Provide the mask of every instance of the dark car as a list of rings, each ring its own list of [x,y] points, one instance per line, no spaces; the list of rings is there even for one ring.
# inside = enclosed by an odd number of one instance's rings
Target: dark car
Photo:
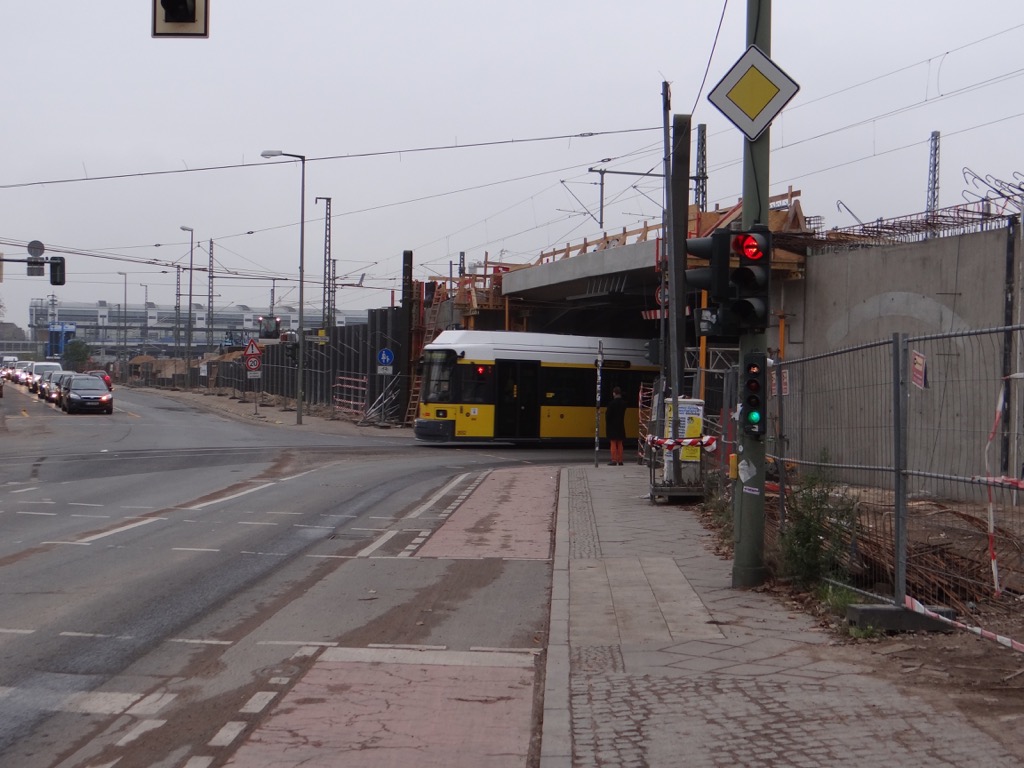
[[[94,376],[84,374],[70,377],[62,381],[61,408],[68,414],[79,412],[102,412],[108,414],[113,413],[113,395],[102,380]]]
[[[113,391],[112,381],[108,373],[102,370],[90,370],[85,372],[85,374],[95,376],[103,380],[109,391]]]
[[[61,405],[62,393],[62,386],[71,376],[81,375],[71,371],[60,371],[51,377],[47,387],[46,396],[47,401],[59,407]]]

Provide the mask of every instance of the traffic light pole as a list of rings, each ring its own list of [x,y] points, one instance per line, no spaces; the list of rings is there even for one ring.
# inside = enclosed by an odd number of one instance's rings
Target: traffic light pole
[[[733,587],[754,587],[764,583],[767,576],[764,560],[765,474],[765,445],[761,438],[744,434],[743,428],[737,428],[738,460],[738,476],[734,483],[733,502],[734,544]],[[769,200],[769,146],[770,131],[769,127],[754,141],[744,138],[742,227],[747,230],[756,224],[768,224]],[[767,55],[771,55],[771,0],[747,0],[747,45],[755,45]],[[739,339],[740,364],[751,353],[767,353],[766,333],[743,333]]]

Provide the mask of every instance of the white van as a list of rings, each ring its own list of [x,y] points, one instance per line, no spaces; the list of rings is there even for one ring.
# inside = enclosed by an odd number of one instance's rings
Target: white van
[[[27,370],[27,375],[24,382],[27,386],[30,392],[36,392],[43,373],[53,370],[62,370],[61,364],[56,362],[32,362]]]

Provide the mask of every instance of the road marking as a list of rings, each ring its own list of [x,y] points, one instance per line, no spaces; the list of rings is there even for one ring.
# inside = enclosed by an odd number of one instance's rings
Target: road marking
[[[93,507],[100,508],[106,505],[95,503],[70,502],[69,502],[66,504],[69,506],[74,506]]]
[[[314,525],[298,524],[294,524],[294,527],[305,528],[317,529],[330,530],[334,530],[334,526],[322,526]]]
[[[247,726],[247,722],[237,721],[230,721],[224,725],[216,735],[208,742],[208,746],[215,747],[221,747],[228,746],[244,731]]]
[[[125,746],[150,731],[160,727],[166,723],[166,720],[142,720],[130,731],[115,744],[119,747]]]
[[[181,551],[204,552],[220,552],[220,549],[206,548],[175,547],[172,547],[172,551]]]
[[[40,544],[47,545],[69,545],[90,546],[89,542],[79,541],[44,541]]]
[[[270,526],[275,526],[279,524],[275,522],[246,521],[238,521],[237,524],[244,525]]]
[[[163,693],[155,692],[147,696],[127,710],[125,714],[136,716],[150,716],[155,715],[177,697],[177,694],[171,693]]]
[[[456,477],[443,487],[422,505],[407,516],[407,519],[412,519],[418,517],[424,512],[432,507],[436,502],[467,477],[469,477],[467,472]]]
[[[268,684],[279,685],[287,685],[292,680],[288,677],[273,677],[268,680]]]
[[[187,508],[194,510],[202,509],[208,506],[233,500],[258,491],[271,487],[274,483],[268,483],[249,489],[241,491],[235,494],[229,496],[216,499],[200,504]]]
[[[233,641],[218,640],[210,639],[171,638],[166,642],[170,642],[192,644],[219,645],[232,645]]]
[[[22,629],[4,628],[0,628],[0,634],[32,634],[37,630],[31,629]]]
[[[145,525],[149,524],[158,520],[166,520],[166,518],[146,518],[111,530],[81,539],[79,543],[90,543],[97,540],[129,530]]]
[[[39,486],[34,486],[30,487],[11,491],[11,494],[18,494],[38,490]]]
[[[263,691],[255,694],[241,708],[239,712],[245,714],[256,714],[262,712],[273,700],[277,695],[277,691]]]
[[[367,557],[388,542],[392,538],[397,535],[400,531],[388,531],[375,542],[357,553],[357,557]]]
[[[19,511],[15,514],[23,515],[46,516],[56,516],[58,513],[48,512],[35,512],[23,511]]]
[[[353,662],[482,667],[533,668],[536,659],[531,655],[520,653],[425,650],[411,650],[400,648],[364,648],[336,647],[325,649],[320,657],[320,661],[337,662]]]
[[[366,647],[373,648],[380,648],[399,649],[423,651],[428,650],[443,651],[448,649],[448,646],[444,645],[401,644],[370,643]]]
[[[348,555],[306,555],[310,558],[327,559],[353,559],[354,556]]]
[[[79,514],[74,514],[74,513],[69,516],[75,518],[105,519],[108,519],[112,516],[108,515],[101,515]]]
[[[331,647],[336,647],[339,643],[328,641],[290,641],[286,640],[276,641],[271,640],[269,641],[257,641],[256,645],[278,645],[295,646],[293,645],[304,646]]]
[[[142,698],[141,694],[110,692],[85,692],[73,694],[65,698],[57,709],[61,711],[86,714],[96,714],[113,715],[121,713]]]
[[[182,768],[208,768],[214,761],[214,757],[200,756],[193,756],[186,762]]]
[[[298,516],[304,514],[299,512],[277,511],[269,511],[265,514],[276,515],[285,515]]]

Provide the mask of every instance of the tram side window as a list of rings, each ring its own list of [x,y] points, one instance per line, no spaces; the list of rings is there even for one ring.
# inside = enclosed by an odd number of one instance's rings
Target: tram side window
[[[457,366],[458,389],[457,389],[459,402],[472,403],[487,403],[493,401],[493,365],[475,363]]]
[[[596,372],[592,369],[576,368],[542,367],[542,382],[543,404],[547,406],[593,406],[596,390]]]
[[[455,356],[453,352],[442,350],[432,350],[425,353],[422,389],[424,402],[431,403],[452,403],[452,384],[451,379]]]

